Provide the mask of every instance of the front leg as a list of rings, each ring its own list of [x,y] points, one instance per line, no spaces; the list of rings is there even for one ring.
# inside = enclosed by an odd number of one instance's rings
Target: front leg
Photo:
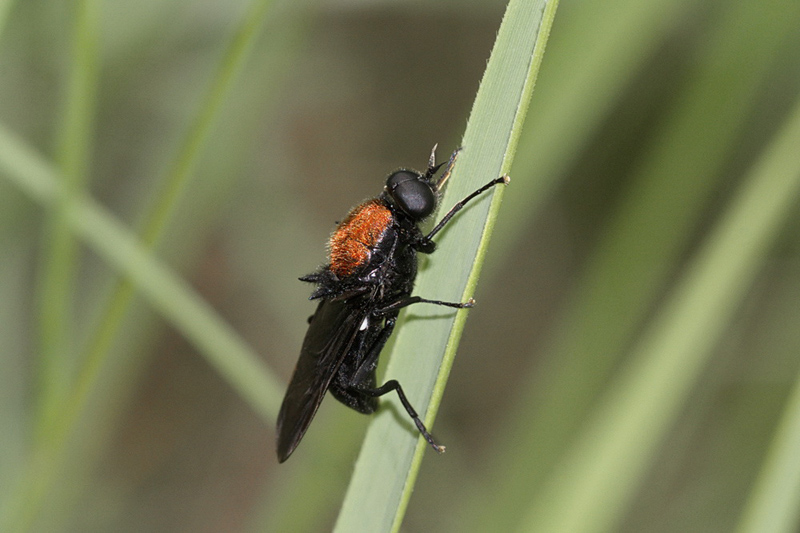
[[[449,222],[452,217],[465,207],[467,203],[484,192],[498,184],[505,184],[509,183],[510,179],[508,175],[504,175],[491,181],[470,194],[455,205],[447,212],[439,223],[426,235],[422,237],[415,245],[415,249],[423,253],[432,253],[435,249],[435,244],[431,239]]]

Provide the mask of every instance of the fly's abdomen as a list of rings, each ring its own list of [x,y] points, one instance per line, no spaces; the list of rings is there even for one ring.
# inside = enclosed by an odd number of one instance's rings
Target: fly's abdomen
[[[344,278],[350,276],[360,267],[367,264],[370,260],[373,249],[380,243],[393,220],[391,210],[376,198],[354,208],[340,224],[330,239],[330,270],[340,278]]]

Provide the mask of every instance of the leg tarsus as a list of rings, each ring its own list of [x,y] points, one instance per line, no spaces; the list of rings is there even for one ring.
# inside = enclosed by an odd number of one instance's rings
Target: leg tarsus
[[[396,391],[403,406],[414,422],[418,430],[428,443],[439,453],[444,453],[445,447],[436,443],[432,436],[427,429],[415,410],[406,397],[401,386],[397,380],[389,380],[381,386],[374,389],[363,389],[360,391],[367,395],[377,397],[382,396],[392,391]]]

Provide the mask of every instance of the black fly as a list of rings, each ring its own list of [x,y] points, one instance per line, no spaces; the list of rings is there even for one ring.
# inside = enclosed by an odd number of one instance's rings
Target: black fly
[[[375,371],[380,353],[392,332],[400,309],[414,303],[428,303],[456,308],[472,307],[474,301],[459,303],[431,300],[411,295],[417,271],[417,252],[429,254],[437,248],[432,239],[466,203],[497,184],[509,182],[507,176],[492,180],[456,204],[426,236],[417,225],[435,211],[442,189],[452,170],[459,150],[453,152],[438,181],[434,176],[443,164],[435,164],[435,146],[424,174],[406,168],[389,174],[382,194],[355,207],[339,225],[330,239],[330,263],[317,271],[300,279],[317,285],[310,298],[320,300],[305,337],[298,362],[280,410],[277,425],[277,449],[279,462],[284,462],[293,452],[304,435],[327,391],[344,404],[364,414],[374,413],[378,406],[378,397],[395,390],[403,406],[423,436],[438,453],[445,449],[436,443],[406,397],[400,384],[393,379],[377,387]]]

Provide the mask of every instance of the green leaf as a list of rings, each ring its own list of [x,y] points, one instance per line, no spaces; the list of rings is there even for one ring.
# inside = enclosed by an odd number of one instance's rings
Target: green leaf
[[[512,0],[509,4],[475,101],[463,140],[463,150],[442,201],[442,212],[475,189],[506,172],[510,165],[557,5],[556,1]],[[400,404],[388,398],[370,426],[336,525],[336,531],[386,531],[399,529],[423,455],[430,447],[406,420]],[[406,311],[384,379],[396,379],[402,384],[409,399],[424,415],[425,423],[431,428],[467,314],[464,310],[454,314],[432,306],[417,305]],[[488,196],[477,200],[456,217],[438,239],[439,248],[419,277],[415,293],[424,297],[452,301],[464,301],[473,295],[502,192],[499,187],[491,201]],[[393,416],[398,408],[400,416]]]

